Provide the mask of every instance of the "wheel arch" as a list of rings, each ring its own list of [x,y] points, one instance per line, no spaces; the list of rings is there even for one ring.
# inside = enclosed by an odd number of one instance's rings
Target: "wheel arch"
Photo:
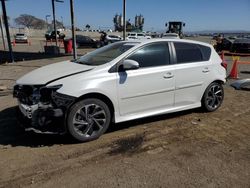
[[[222,85],[226,84],[224,83],[226,82],[220,79],[216,79],[216,80],[211,81],[205,88],[203,93],[200,99],[200,101],[202,101],[207,88],[213,83],[217,83]]]
[[[222,85],[226,83],[222,80],[216,79],[218,80],[215,80],[209,84],[210,86],[211,83],[215,83],[222,84]]]
[[[91,92],[93,93],[88,93],[81,96],[76,99],[75,103],[84,99],[93,98],[99,99],[100,100],[107,104],[110,110],[111,114],[111,119],[114,118],[114,114],[115,110],[114,105],[110,98],[103,94],[95,92]]]

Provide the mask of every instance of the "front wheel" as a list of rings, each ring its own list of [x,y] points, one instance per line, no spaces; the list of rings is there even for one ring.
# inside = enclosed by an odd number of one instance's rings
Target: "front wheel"
[[[108,128],[111,120],[111,116],[110,111],[107,105],[102,101],[98,99],[85,99],[76,103],[72,106],[68,115],[67,122],[67,127],[70,134],[76,139],[81,142],[90,141],[99,138]]]
[[[217,110],[221,105],[223,101],[224,97],[224,90],[222,85],[218,83],[214,82],[207,87],[207,88],[203,96],[202,101],[202,105],[205,110],[209,112],[211,112]]]

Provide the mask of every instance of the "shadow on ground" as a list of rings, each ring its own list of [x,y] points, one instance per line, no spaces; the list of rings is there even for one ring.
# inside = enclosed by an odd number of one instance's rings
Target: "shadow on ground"
[[[73,144],[77,142],[67,135],[56,135],[38,134],[31,132],[25,132],[19,125],[19,123],[16,117],[16,113],[17,107],[12,107],[4,110],[0,112],[0,145],[20,146],[33,147],[50,146],[58,144]],[[151,117],[130,121],[122,123],[114,124],[109,128],[106,134],[112,133],[118,131],[126,129],[143,124],[148,124],[154,122],[160,121],[173,118],[195,112],[200,114],[201,110],[199,109],[195,109],[193,110],[189,110],[187,111]]]

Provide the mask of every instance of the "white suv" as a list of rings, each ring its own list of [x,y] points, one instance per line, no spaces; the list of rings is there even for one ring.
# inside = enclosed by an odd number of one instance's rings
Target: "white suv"
[[[127,41],[114,43],[89,53],[77,60],[71,62],[69,61],[53,64],[40,68],[31,72],[19,79],[14,87],[14,95],[18,100],[22,123],[26,130],[32,130],[36,132],[55,133],[61,133],[68,132],[76,139],[80,141],[87,141],[95,139],[101,136],[108,128],[112,121],[116,123],[144,117],[167,113],[196,108],[202,106],[208,111],[213,111],[219,108],[222,103],[224,95],[222,84],[225,82],[226,74],[225,68],[222,65],[222,61],[211,45],[199,42],[177,39],[153,39],[155,40],[133,41]]]

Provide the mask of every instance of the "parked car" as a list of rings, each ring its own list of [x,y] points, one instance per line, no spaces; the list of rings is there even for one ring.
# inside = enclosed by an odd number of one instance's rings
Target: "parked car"
[[[28,36],[26,34],[22,33],[17,33],[16,35],[15,33],[14,39],[15,37],[15,42],[18,43],[28,43]]]
[[[132,40],[137,39],[139,40],[144,39],[151,39],[151,36],[149,36],[144,33],[140,33],[130,32],[132,33],[128,33],[127,40],[131,40],[132,38]]]
[[[99,138],[108,128],[112,121],[116,123],[155,115],[168,113],[201,107],[210,112],[217,110],[221,105],[224,97],[224,93],[222,84],[226,81],[226,72],[221,59],[212,46],[201,42],[178,39],[154,39],[150,40],[124,41],[111,44],[89,53],[72,62],[66,61],[45,66],[29,73],[17,80],[14,89],[14,96],[18,101],[21,120],[26,122],[24,123],[25,130],[46,133],[63,133],[67,132],[79,141],[88,141]],[[56,121],[62,122],[57,124]]]
[[[118,35],[107,35],[105,39],[106,43],[108,44],[120,41],[123,39]]]
[[[45,35],[46,40],[55,40],[56,38],[55,31],[48,31]],[[64,39],[65,38],[65,34],[60,32],[60,31],[57,30],[57,39]]]
[[[175,38],[176,39],[180,38],[178,34],[176,33],[164,33],[161,38]]]
[[[87,36],[80,35],[76,35],[76,46],[77,48],[81,47],[85,47],[100,48],[101,46],[101,45],[100,41],[93,39]]]
[[[233,44],[232,47],[232,52],[245,53],[250,53],[250,39],[244,38],[240,39],[236,39]]]

